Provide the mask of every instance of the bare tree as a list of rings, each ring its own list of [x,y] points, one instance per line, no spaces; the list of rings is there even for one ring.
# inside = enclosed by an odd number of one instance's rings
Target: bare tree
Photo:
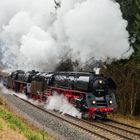
[[[57,9],[61,7],[61,2],[56,2],[58,1],[54,0],[56,10]]]
[[[107,69],[103,69],[103,73],[107,75],[113,77],[114,81],[116,81],[118,88],[116,96],[117,96],[117,99],[119,110],[121,113],[134,115],[139,113],[138,110],[139,108],[140,110],[140,104],[138,107],[138,103],[140,100],[140,95],[139,97],[140,91],[140,85],[139,81],[140,77],[140,72],[135,61],[134,60],[130,60],[126,63],[127,62],[116,62],[112,64],[107,66]]]

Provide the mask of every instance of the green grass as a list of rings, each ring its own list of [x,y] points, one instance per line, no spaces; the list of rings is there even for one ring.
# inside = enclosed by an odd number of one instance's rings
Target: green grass
[[[44,131],[40,132],[42,131],[33,130],[28,126],[27,125],[22,119],[14,115],[4,107],[2,106],[0,106],[0,118],[4,119],[4,121],[5,119],[7,123],[8,121],[8,125],[11,129],[19,131],[20,133],[24,135],[30,140],[45,140],[52,139],[54,138],[49,138],[45,132]],[[2,127],[4,126],[0,125],[0,129],[4,128]]]
[[[0,121],[0,129],[1,131],[4,127],[2,123]]]

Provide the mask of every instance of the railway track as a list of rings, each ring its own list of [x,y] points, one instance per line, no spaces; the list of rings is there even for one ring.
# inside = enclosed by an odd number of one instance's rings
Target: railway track
[[[111,132],[112,134],[117,135],[121,137],[122,137],[122,139],[138,140],[140,140],[140,129],[129,125],[126,125],[122,123],[120,125],[120,123],[115,121],[114,123],[112,120],[107,122],[99,121],[91,122],[84,120],[83,121],[85,122],[89,124],[89,125],[93,125],[98,127],[102,129],[106,128],[104,129],[107,129],[105,130]]]
[[[93,139],[114,140],[140,140],[140,133],[139,135],[140,129],[123,124],[111,121],[104,122],[100,121],[90,122],[86,120],[80,119],[67,115],[65,116],[60,114],[53,111],[46,110],[43,108],[35,105],[28,101],[24,99],[20,98],[22,100],[39,109],[67,123],[77,129],[86,133],[92,137]],[[15,96],[19,98],[19,97],[15,95]],[[137,130],[137,131],[134,130],[138,129]]]
[[[126,131],[127,133],[131,133],[131,134],[136,136],[139,137],[140,140],[140,128],[132,126],[132,125],[125,124],[117,121],[108,119],[106,122],[103,122],[101,123],[107,126],[113,127],[117,129],[119,129],[123,131]]]
[[[116,123],[116,125],[111,125],[110,122],[108,123],[108,122],[103,122],[103,121],[93,121],[93,122],[91,122],[87,120],[84,120],[82,119],[82,122],[86,123],[86,125],[88,125],[88,127],[94,128],[97,127],[98,129],[100,129],[100,133],[101,131],[104,131],[105,133],[104,136],[107,135],[107,137],[109,137],[109,139],[127,139],[127,140],[140,140],[140,129],[129,125],[126,125],[121,123],[122,126],[124,126],[125,128],[122,127],[120,126],[119,128],[117,125],[118,125],[119,123],[115,122]],[[111,119],[110,121],[114,122]],[[132,129],[132,131],[130,129]],[[135,131],[136,129],[137,131]],[[109,134],[110,136],[108,136]],[[112,138],[110,136],[112,136]],[[74,117],[73,117],[74,120]],[[125,129],[126,128],[126,129]],[[129,130],[128,129],[129,129]]]
[[[110,123],[110,125],[119,125],[117,126],[128,130],[129,129],[131,129],[132,133],[134,130],[134,133],[137,133],[140,137],[140,128],[127,124],[122,123],[114,120],[109,119],[108,118],[107,123]],[[105,121],[104,123],[106,123]]]

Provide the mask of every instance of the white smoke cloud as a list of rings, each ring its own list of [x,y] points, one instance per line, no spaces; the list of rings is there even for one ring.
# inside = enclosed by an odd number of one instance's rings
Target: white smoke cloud
[[[70,51],[71,56],[74,60],[79,59],[82,63],[93,57],[100,59],[104,59],[109,58],[114,59],[128,58],[132,54],[133,50],[129,45],[128,39],[129,35],[126,30],[127,22],[123,20],[119,5],[112,0],[56,0],[61,3],[61,7],[56,10],[54,0],[7,0],[1,1],[0,10],[0,40],[4,45],[0,47],[3,47],[4,52],[2,62],[5,64],[10,66],[15,69],[19,68],[22,69],[38,69],[42,70],[46,69],[49,70],[53,70],[63,55],[64,57],[66,53]]]
[[[30,58],[31,58],[32,62],[36,68],[39,65],[35,65],[40,63],[45,64],[45,63],[49,64],[50,69],[54,67],[54,65],[52,65],[57,63],[58,55],[57,49],[56,47],[56,43],[55,41],[48,32],[46,32],[40,28],[36,26],[32,27],[27,35],[22,36],[21,41],[22,44],[20,50],[25,57]],[[29,46],[33,46],[33,48],[31,47]],[[45,58],[47,59],[44,59]]]
[[[47,104],[45,106],[46,109],[59,111],[60,112],[63,114],[68,114],[75,117],[81,118],[81,114],[73,105],[68,102],[67,98],[63,95],[59,95],[56,93],[54,93],[53,96],[49,96],[47,100]]]
[[[65,28],[65,34],[68,39],[67,40],[70,47],[75,55],[73,55],[74,57],[78,56],[79,57],[84,61],[89,58],[94,56],[96,58],[102,58],[104,59],[108,57],[113,58],[119,59],[123,57],[127,57],[131,54],[133,50],[132,49],[128,52],[124,54],[129,48],[128,37],[129,37],[128,33],[125,28],[127,26],[127,22],[122,19],[122,15],[118,4],[110,0],[87,0],[80,4],[75,5],[75,7],[67,12],[67,13],[61,16],[59,20],[63,20],[61,22]]]

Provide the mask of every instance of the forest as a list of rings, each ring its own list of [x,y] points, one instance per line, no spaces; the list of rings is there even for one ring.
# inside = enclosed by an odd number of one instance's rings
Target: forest
[[[101,72],[107,76],[108,76],[113,78],[117,85],[117,92],[116,94],[118,106],[118,112],[124,115],[126,115],[139,116],[140,114],[140,1],[138,0],[116,0],[120,5],[120,10],[121,8],[123,18],[128,21],[127,29],[129,33],[129,38],[130,46],[134,48],[134,52],[129,59],[124,60],[124,59],[118,61],[114,61],[110,64],[106,64],[106,68],[105,69],[103,68]],[[61,70],[69,71],[74,70],[73,67],[77,66],[79,62],[74,62],[73,63],[71,59],[65,59],[67,60],[63,60],[60,64],[56,69],[58,71],[63,71]]]
[[[118,86],[117,96],[119,112],[125,114],[136,115],[140,115],[140,1],[138,0],[116,0],[120,5],[121,10],[123,15],[123,18],[127,20],[128,22],[128,24],[127,29],[130,35],[129,39],[131,47],[132,46],[134,50],[134,51],[133,55],[128,59],[130,60],[121,60],[117,62],[112,63],[112,64],[107,66],[108,68],[106,72],[108,74],[113,77],[116,82]]]

